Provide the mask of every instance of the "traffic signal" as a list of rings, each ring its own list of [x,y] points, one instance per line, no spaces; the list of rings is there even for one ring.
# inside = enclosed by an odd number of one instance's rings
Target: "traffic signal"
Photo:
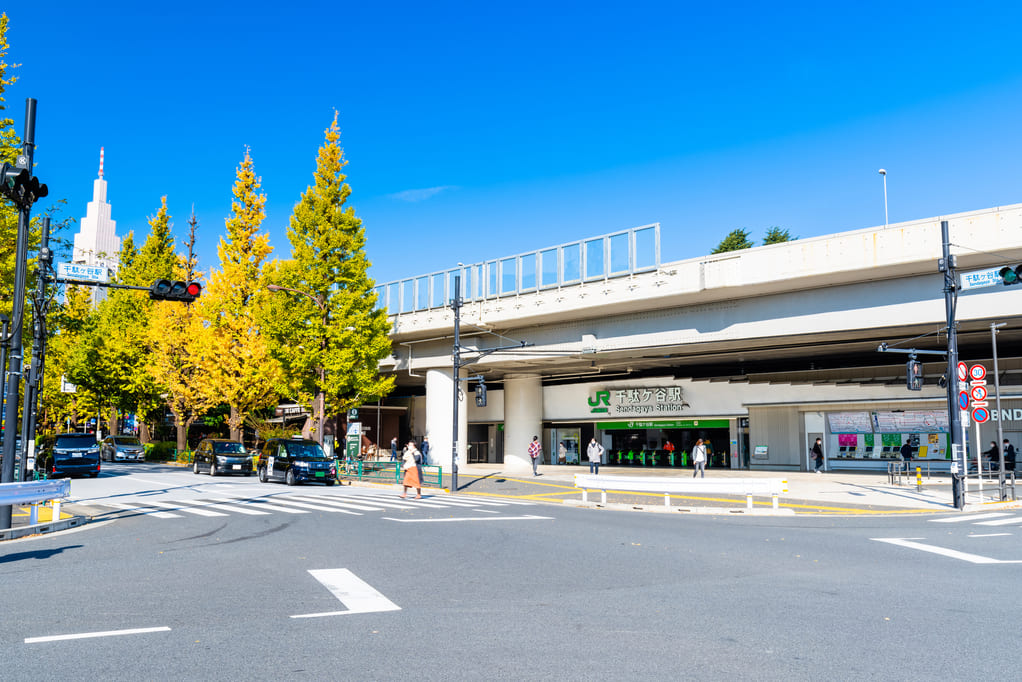
[[[475,403],[477,407],[486,407],[487,403],[486,386],[481,380],[475,387]]]
[[[0,167],[0,192],[18,206],[23,209],[27,209],[39,199],[48,196],[48,189],[46,185],[39,182],[38,178],[32,176],[28,169],[18,167],[5,162]]]
[[[195,300],[201,293],[201,285],[197,282],[174,281],[165,279],[160,279],[153,282],[149,290],[149,297],[153,300],[165,300],[183,302],[189,303]]]
[[[918,391],[922,389],[924,381],[922,363],[917,360],[909,360],[906,364],[907,374],[906,383],[908,390]]]
[[[1004,267],[998,272],[1002,282],[1006,286],[1013,285],[1022,282],[1022,264],[1013,268],[1011,267]]]

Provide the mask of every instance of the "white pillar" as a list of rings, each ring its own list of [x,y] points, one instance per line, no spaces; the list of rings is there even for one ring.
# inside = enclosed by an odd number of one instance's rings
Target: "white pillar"
[[[452,374],[451,370],[430,369],[426,374],[426,434],[429,438],[430,446],[429,460],[432,464],[442,466],[446,475],[451,469],[453,425],[453,415]],[[466,465],[467,427],[467,407],[463,390],[459,397],[459,466]]]
[[[534,436],[539,436],[542,443],[543,395],[541,376],[533,374],[510,374],[504,377],[504,415],[505,427],[504,460],[505,469],[511,471],[531,471],[532,465],[527,449]]]

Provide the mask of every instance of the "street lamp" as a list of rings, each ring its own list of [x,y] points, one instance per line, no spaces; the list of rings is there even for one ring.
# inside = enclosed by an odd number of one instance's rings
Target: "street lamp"
[[[886,177],[887,171],[882,168],[877,172],[883,176],[884,198],[885,220],[885,230],[888,226],[888,203],[887,196]]]
[[[325,413],[325,369],[321,361],[317,370],[318,381],[317,392],[314,402],[314,411],[317,430],[316,440],[322,447],[324,439]],[[265,287],[272,292],[279,292],[283,291],[306,297],[314,303],[322,312],[322,322],[325,328],[328,321],[328,312],[322,295],[315,296],[311,293],[275,284],[269,284]],[[320,341],[321,354],[325,354],[327,346],[327,339],[325,331]]]

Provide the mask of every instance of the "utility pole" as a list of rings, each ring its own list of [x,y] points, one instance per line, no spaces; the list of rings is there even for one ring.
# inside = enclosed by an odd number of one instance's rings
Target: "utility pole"
[[[1007,325],[1003,323],[990,323],[993,354],[993,368],[995,392],[995,406],[997,418],[997,444],[999,451],[999,481],[1001,484],[1001,490],[1004,490],[1003,485],[1005,477],[1005,466],[1003,441],[1002,414],[1001,410],[998,369],[997,342],[996,334],[998,328]]]
[[[942,244],[942,257],[938,264],[938,270],[944,274],[944,290],[947,330],[947,400],[951,449],[963,477],[967,474],[967,458],[964,447],[964,433],[961,426],[960,410],[957,403],[959,390],[957,328],[955,317],[958,288],[955,257],[950,254],[949,230],[948,221],[941,220]],[[956,497],[952,502],[957,506],[959,501]]]
[[[27,463],[29,458],[34,457],[38,414],[38,400],[42,389],[47,338],[46,324],[49,302],[46,297],[46,284],[54,255],[49,248],[50,216],[45,216],[42,221],[40,246],[37,261],[37,276],[36,287],[33,293],[33,344],[31,365],[25,392],[25,405],[22,428],[23,458],[21,473],[23,482],[27,477]]]

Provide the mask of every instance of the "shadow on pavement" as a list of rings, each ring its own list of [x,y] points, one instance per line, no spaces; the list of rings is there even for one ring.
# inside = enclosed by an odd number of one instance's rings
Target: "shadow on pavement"
[[[84,545],[71,545],[52,549],[18,552],[2,556],[0,556],[0,563],[9,563],[29,559],[47,559],[66,550],[80,548]]]

